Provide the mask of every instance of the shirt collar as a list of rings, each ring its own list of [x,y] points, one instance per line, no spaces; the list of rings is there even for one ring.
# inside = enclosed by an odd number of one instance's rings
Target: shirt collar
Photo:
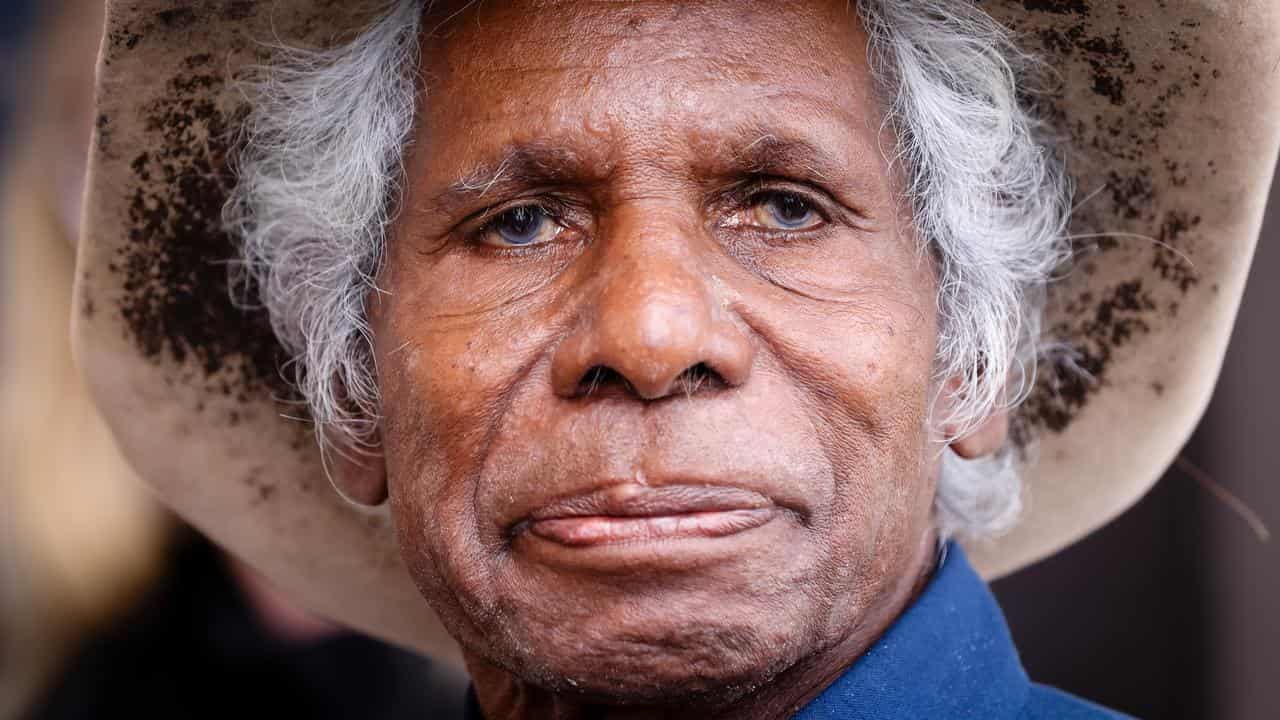
[[[1031,685],[1021,665],[1001,610],[984,582],[978,576],[957,544],[951,543],[945,546],[940,564],[923,592],[866,654],[825,691],[796,715],[794,720],[917,720],[924,717],[980,717],[995,720],[1015,717],[1027,701]],[[482,719],[473,693],[468,694],[467,719]]]
[[[941,563],[924,591],[867,653],[825,691],[798,714],[795,720],[824,720],[831,717],[846,720],[905,720],[926,717],[958,717],[1011,718],[1026,704],[1031,685],[1023,669],[1002,614],[992,594],[967,561],[962,549],[956,543],[947,544]]]

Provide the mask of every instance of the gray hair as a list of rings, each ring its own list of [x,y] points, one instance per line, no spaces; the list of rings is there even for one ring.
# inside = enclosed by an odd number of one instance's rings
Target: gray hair
[[[898,147],[891,158],[902,170],[918,237],[934,258],[939,277],[937,379],[961,378],[954,414],[933,420],[967,433],[993,410],[1018,404],[1031,387],[1047,277],[1065,257],[1065,225],[1069,209],[1070,185],[1043,138],[1039,122],[1019,97],[1020,83],[1035,63],[1017,48],[1005,29],[966,0],[858,0],[857,9],[870,38],[870,60]],[[255,285],[282,345],[294,356],[294,375],[318,429],[329,428],[351,449],[367,445],[376,432],[379,402],[366,309],[402,188],[404,151],[411,138],[416,102],[416,67],[422,0],[394,0],[381,18],[350,43],[324,51],[283,50],[243,84],[251,105],[237,166],[238,180],[224,213],[229,229],[242,240],[244,279]],[[966,463],[947,450],[935,502],[935,522],[941,534],[987,535],[1011,526],[1021,508],[1021,485],[1015,455],[1007,449],[990,459]]]
[[[1071,186],[1061,164],[1051,152],[1042,124],[1020,96],[1042,70],[1036,60],[1021,51],[1004,28],[971,3],[960,0],[860,0],[858,8],[871,41],[871,63],[886,99],[887,118],[898,139],[896,159],[904,170],[917,233],[935,256],[939,273],[937,379],[961,377],[960,402],[950,417],[937,419],[956,426],[955,437],[963,436],[994,409],[1019,405],[1033,387],[1047,279],[1069,256],[1066,227],[1070,211]],[[1021,476],[1011,447],[993,457],[969,463],[948,451],[935,502],[935,519],[941,534],[988,535],[1011,527],[1021,509]]]

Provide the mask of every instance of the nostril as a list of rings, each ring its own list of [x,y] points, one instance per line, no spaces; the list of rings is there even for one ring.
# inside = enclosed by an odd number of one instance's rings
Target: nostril
[[[583,374],[577,385],[574,396],[581,397],[622,394],[634,396],[640,395],[634,385],[621,373],[605,365],[595,365]],[[679,394],[691,396],[700,392],[728,387],[729,383],[714,369],[706,363],[698,363],[686,369],[670,382],[670,386],[648,399],[654,399]]]
[[[608,366],[602,365],[597,365],[590,368],[583,376],[578,383],[575,395],[579,397],[591,396],[602,390],[620,390],[626,393],[632,393],[633,389],[631,385],[623,375]]]
[[[719,373],[706,363],[699,363],[688,368],[677,377],[675,383],[675,388],[682,392],[687,396],[692,396],[700,391],[724,388],[729,385]]]

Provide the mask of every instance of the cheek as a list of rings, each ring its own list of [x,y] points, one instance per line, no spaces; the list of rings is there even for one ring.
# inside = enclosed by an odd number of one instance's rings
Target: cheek
[[[917,446],[927,420],[937,334],[932,275],[926,267],[909,271],[889,270],[901,264],[871,263],[859,271],[855,289],[836,296],[817,297],[788,291],[765,293],[751,301],[750,321],[794,383],[800,388],[809,409],[827,426],[825,435],[831,442],[858,442],[864,447],[848,449],[869,458],[894,454],[905,446]],[[911,269],[912,258],[902,260]]]
[[[467,263],[451,257],[427,263],[393,255],[387,265],[398,268],[382,280],[390,295],[379,298],[372,319],[380,389],[384,399],[384,415],[390,423],[412,418],[414,424],[406,440],[422,434],[444,447],[463,472],[467,466],[468,450],[477,449],[477,435],[483,435],[495,421],[509,390],[536,361],[548,330],[543,305],[535,304],[544,293],[520,292],[512,302],[509,282],[500,293],[493,273],[468,273]],[[482,275],[491,279],[487,284],[478,282]],[[494,299],[506,293],[506,303]],[[402,249],[400,256],[413,255]]]
[[[475,505],[475,480],[481,472],[494,432],[508,410],[512,391],[537,361],[545,341],[540,316],[535,312],[440,312],[438,300],[451,286],[443,279],[404,270],[381,281],[390,293],[379,298],[371,317],[383,421],[382,430],[391,502],[403,555],[422,591],[444,612],[485,585],[484,544]],[[452,588],[457,597],[442,598],[444,588]]]
[[[894,499],[903,500],[930,484],[924,464],[932,449],[927,431],[937,330],[931,294],[911,289],[930,286],[927,278],[913,278],[917,282],[882,283],[867,301],[852,308],[841,308],[827,317],[821,334],[827,338],[822,369],[830,378],[832,386],[843,389],[840,398],[822,410],[825,419],[839,427],[831,434],[837,438],[859,438],[863,446],[834,448],[842,479],[862,485],[842,495],[869,501],[863,510],[890,515]]]
[[[755,302],[751,321],[792,380],[833,470],[833,503],[820,531],[828,544],[823,573],[838,579],[833,586],[850,588],[861,601],[833,607],[832,623],[850,622],[850,608],[861,607],[886,590],[882,582],[898,576],[929,529],[938,447],[931,442],[928,426],[936,336],[932,275],[928,267],[918,267],[912,255],[901,257],[863,263],[857,291],[846,292],[838,298],[774,294],[768,302]]]

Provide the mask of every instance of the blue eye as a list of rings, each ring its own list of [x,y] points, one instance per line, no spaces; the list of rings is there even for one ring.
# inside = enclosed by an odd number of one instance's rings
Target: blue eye
[[[485,241],[490,244],[502,246],[527,246],[554,237],[559,227],[542,207],[535,205],[525,205],[511,208],[500,213],[489,222],[483,234]]]
[[[785,230],[799,230],[812,228],[821,222],[821,218],[811,203],[800,195],[787,192],[770,192],[756,198],[753,215],[758,224],[768,227]]]

